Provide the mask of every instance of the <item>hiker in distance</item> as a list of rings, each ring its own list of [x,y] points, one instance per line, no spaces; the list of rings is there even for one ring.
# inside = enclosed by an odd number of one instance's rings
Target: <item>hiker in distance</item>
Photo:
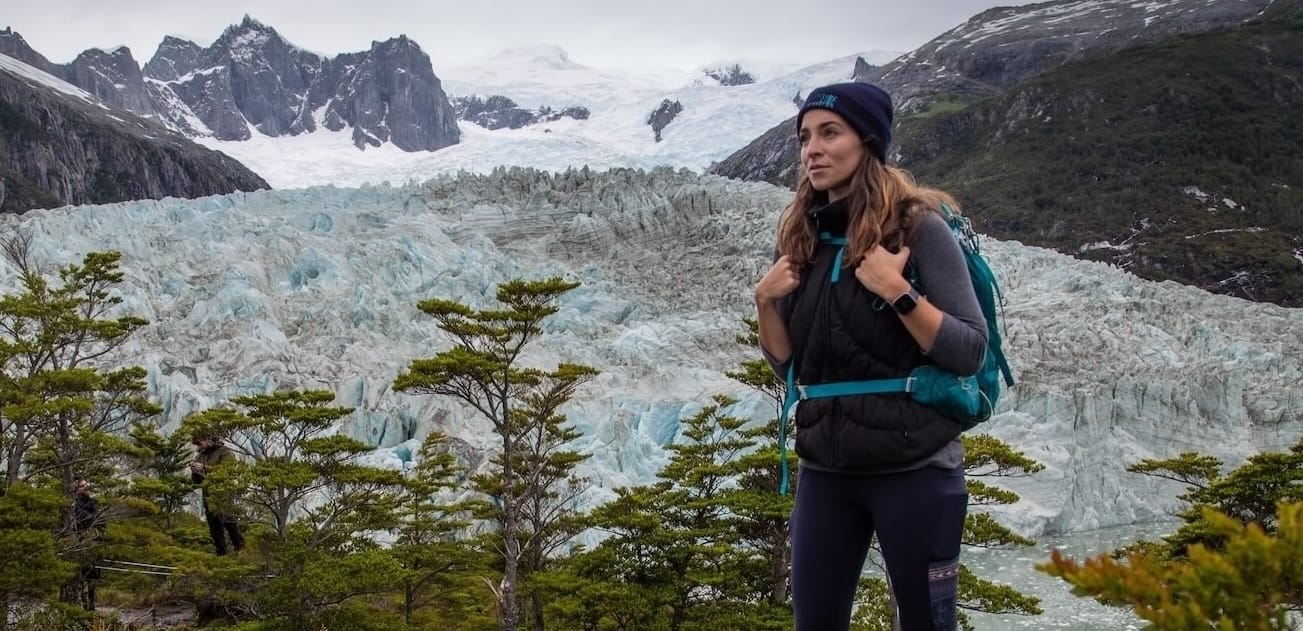
[[[236,554],[244,548],[244,540],[234,516],[225,514],[213,508],[209,501],[207,487],[204,483],[208,474],[218,465],[234,457],[229,448],[222,444],[220,438],[214,435],[195,435],[192,442],[198,452],[194,461],[190,463],[192,482],[201,485],[202,502],[211,537],[218,556],[225,556],[227,551],[226,535],[229,535],[231,545]]]
[[[755,287],[761,347],[777,374],[805,388],[812,385],[903,378],[919,365],[932,364],[962,376],[977,373],[987,349],[987,327],[967,271],[964,255],[941,213],[959,206],[944,192],[918,186],[907,172],[886,164],[893,114],[890,95],[868,83],[840,83],[812,90],[799,111],[797,125],[802,169],[794,197],[781,216],[777,232],[777,260]],[[900,392],[888,394],[843,394],[804,399],[796,409],[796,451],[800,459],[791,529],[793,604],[798,631],[848,629],[855,592],[871,540],[877,533],[895,603],[898,627],[904,631],[954,631],[960,544],[967,504],[960,423]]]
[[[106,526],[104,516],[100,510],[99,503],[92,494],[91,484],[85,479],[77,479],[74,486],[75,495],[72,508],[73,514],[73,527],[79,538],[88,537],[98,541],[104,541]],[[92,555],[81,563],[79,570],[81,592],[79,596],[81,604],[86,611],[96,611],[96,583],[101,577],[96,558]]]

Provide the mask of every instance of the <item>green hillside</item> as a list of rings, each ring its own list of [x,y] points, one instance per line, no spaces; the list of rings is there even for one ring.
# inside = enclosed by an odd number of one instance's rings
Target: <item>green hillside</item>
[[[1272,21],[1249,24],[1227,32],[1181,37],[1153,46],[1134,49],[1058,68],[986,102],[967,103],[941,97],[938,107],[901,120],[898,129],[901,163],[924,182],[951,190],[965,203],[979,229],[995,236],[1053,248],[1076,256],[1112,261],[1150,279],[1170,279],[1224,293],[1291,306],[1303,306],[1303,90],[1303,20],[1294,11]],[[1127,248],[1091,247],[1103,242]]]

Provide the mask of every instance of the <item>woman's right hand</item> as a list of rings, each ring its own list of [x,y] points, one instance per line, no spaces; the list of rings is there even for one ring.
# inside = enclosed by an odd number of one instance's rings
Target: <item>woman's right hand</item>
[[[800,285],[800,268],[787,256],[781,256],[755,287],[755,300],[759,305],[771,304],[793,292]]]

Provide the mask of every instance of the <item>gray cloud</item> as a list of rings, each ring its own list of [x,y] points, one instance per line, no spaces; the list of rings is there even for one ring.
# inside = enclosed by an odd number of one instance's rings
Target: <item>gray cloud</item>
[[[224,28],[247,14],[276,29],[293,44],[328,56],[369,48],[371,42],[405,34],[419,43],[436,66],[467,62],[508,47],[545,43],[559,45],[577,62],[595,66],[689,68],[721,59],[752,58],[810,63],[868,50],[909,51],[988,7],[1002,4],[993,0],[788,0],[669,0],[636,4],[611,0],[483,0],[479,2],[415,2],[411,0],[322,0],[309,4],[270,0],[234,5],[163,0],[43,0],[6,8],[0,26],[11,26],[56,64],[66,62],[86,48],[128,45],[139,62],[148,60],[165,34],[180,35],[204,43],[214,40]]]

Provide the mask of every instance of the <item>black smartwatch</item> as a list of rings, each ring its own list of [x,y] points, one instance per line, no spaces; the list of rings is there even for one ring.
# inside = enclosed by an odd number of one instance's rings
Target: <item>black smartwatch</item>
[[[891,304],[894,311],[901,316],[907,315],[917,307],[918,302],[922,297],[912,286],[908,292],[897,297]]]

